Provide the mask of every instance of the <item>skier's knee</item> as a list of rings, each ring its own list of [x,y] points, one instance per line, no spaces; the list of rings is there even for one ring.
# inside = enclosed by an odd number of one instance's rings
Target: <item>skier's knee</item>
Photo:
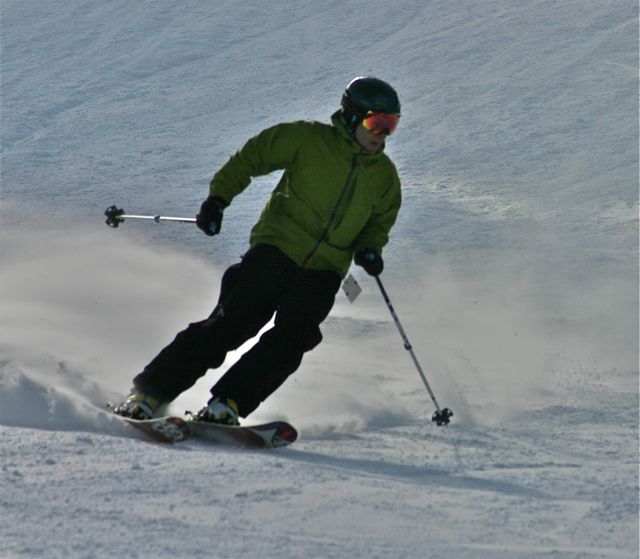
[[[294,347],[303,353],[310,351],[320,344],[323,338],[320,329],[317,325],[307,326],[297,325],[295,326],[281,328],[281,334],[285,337],[288,344]]]
[[[240,271],[241,264],[234,264],[228,268],[224,273],[221,282],[218,304],[219,305],[228,298],[230,294],[234,288],[237,284]]]
[[[315,326],[312,328],[308,329],[305,333],[303,341],[303,351],[307,352],[313,349],[320,344],[323,338],[319,326]]]

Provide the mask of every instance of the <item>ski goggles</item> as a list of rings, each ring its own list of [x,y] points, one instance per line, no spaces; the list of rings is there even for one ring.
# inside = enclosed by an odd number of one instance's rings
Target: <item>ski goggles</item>
[[[397,126],[399,121],[399,115],[386,114],[369,111],[362,120],[362,125],[371,133],[375,135],[386,133],[387,135],[391,135]]]

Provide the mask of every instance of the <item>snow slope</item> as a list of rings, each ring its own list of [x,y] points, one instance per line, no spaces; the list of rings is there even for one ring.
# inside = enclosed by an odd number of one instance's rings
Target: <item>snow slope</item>
[[[395,556],[506,559],[638,558],[638,7],[630,0],[336,1],[265,2],[132,0],[4,1],[0,4],[1,58],[1,182],[0,431],[2,435],[0,502],[1,558],[131,557],[366,558]],[[103,211],[113,202],[133,213],[194,215],[213,171],[251,135],[276,122],[304,118],[327,121],[349,79],[360,74],[377,74],[398,88],[404,109],[401,125],[387,145],[403,179],[404,205],[387,250],[383,280],[441,404],[454,409],[452,426],[440,429],[429,422],[433,407],[372,281],[353,269],[365,292],[353,306],[341,297],[323,329],[325,340],[281,390],[255,413],[255,419],[287,418],[299,427],[301,438],[293,447],[272,452],[248,452],[191,442],[170,448],[147,443],[103,410],[104,402],[126,392],[131,378],[185,324],[206,315],[215,302],[220,274],[245,250],[249,231],[277,177],[260,178],[226,210],[222,235],[210,240],[189,225],[127,222],[115,231],[103,226]],[[176,413],[201,406],[220,371],[213,371],[171,405]]]

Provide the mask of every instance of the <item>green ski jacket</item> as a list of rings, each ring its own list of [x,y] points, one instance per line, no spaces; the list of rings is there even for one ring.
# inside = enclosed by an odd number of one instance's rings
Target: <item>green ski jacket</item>
[[[354,252],[361,248],[370,248],[381,252],[401,205],[400,183],[395,166],[383,152],[368,156],[346,130],[337,111],[332,117],[332,125],[311,121],[301,121],[276,125],[265,130],[248,141],[214,176],[210,184],[210,194],[220,197],[228,204],[249,185],[251,178],[280,170],[284,172],[251,233],[250,245],[269,244],[277,247],[301,267],[320,270],[332,270],[344,277],[349,269]]]

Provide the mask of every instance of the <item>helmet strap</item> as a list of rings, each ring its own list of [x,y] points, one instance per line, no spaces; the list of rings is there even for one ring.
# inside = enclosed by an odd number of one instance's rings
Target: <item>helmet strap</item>
[[[348,133],[352,136],[354,136],[357,127],[361,119],[356,115],[348,111],[343,109],[342,114],[343,120]]]
[[[342,116],[347,130],[350,135],[353,136],[358,125],[362,120],[364,116],[361,110],[352,103],[345,95],[342,100]]]

